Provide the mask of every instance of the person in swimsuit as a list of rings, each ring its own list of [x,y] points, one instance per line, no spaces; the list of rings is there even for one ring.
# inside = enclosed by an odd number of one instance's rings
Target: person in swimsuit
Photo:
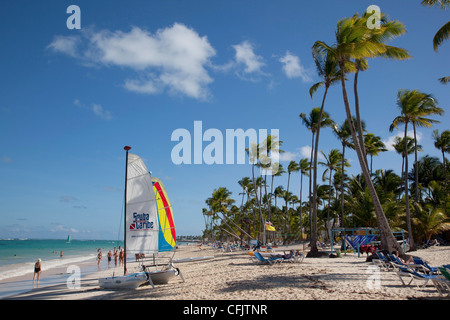
[[[34,287],[34,282],[36,278],[37,282],[36,280],[37,287],[39,287],[39,279],[41,271],[41,259],[39,258],[35,264],[34,268],[33,285],[33,289]]]

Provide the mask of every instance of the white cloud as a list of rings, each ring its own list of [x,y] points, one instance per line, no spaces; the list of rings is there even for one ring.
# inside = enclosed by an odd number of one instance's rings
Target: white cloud
[[[388,137],[387,140],[383,140],[383,142],[385,145],[387,150],[390,151],[395,151],[393,145],[395,142],[395,138],[398,137],[403,138],[404,136],[404,132],[398,132],[396,135]],[[422,134],[421,132],[416,130],[416,136],[418,145],[419,144],[422,138]],[[414,131],[412,130],[408,131],[407,132],[407,136],[411,138],[414,138]]]
[[[307,145],[300,148],[300,154],[302,158],[307,158],[309,161],[311,158],[311,153],[312,147],[308,145]],[[318,159],[322,160],[326,160],[325,159],[321,153],[320,154],[320,150],[319,149],[318,155]]]
[[[80,100],[76,99],[73,102],[74,105],[80,108],[91,111],[97,116],[105,120],[111,120],[112,118],[112,113],[104,109],[101,105],[94,103],[93,102],[92,107],[89,107],[83,104]]]
[[[47,46],[47,49],[50,49],[54,51],[66,54],[72,57],[78,57],[77,47],[80,43],[80,38],[75,36],[56,36],[51,44]]]
[[[15,161],[11,158],[6,156],[3,156],[1,159],[2,162],[7,163],[12,163]]]
[[[101,118],[107,120],[111,120],[112,118],[111,112],[104,110],[102,106],[97,104],[93,104],[92,109],[94,113],[95,114]]]
[[[240,63],[245,65],[244,73],[258,73],[262,72],[261,69],[265,64],[262,61],[262,57],[255,54],[253,47],[248,41],[245,41],[240,44],[236,45],[232,45],[236,52],[235,55],[236,63]]]
[[[213,81],[205,67],[210,63],[210,58],[216,54],[214,49],[210,44],[206,36],[201,37],[195,30],[191,29],[180,23],[175,23],[173,26],[157,30],[155,34],[134,26],[130,32],[114,31],[86,32],[82,34],[88,41],[87,47],[82,55],[76,55],[77,45],[81,42],[80,38],[68,37],[58,37],[47,47],[54,51],[64,53],[74,57],[78,57],[86,62],[129,68],[134,70],[147,80],[138,80],[126,79],[124,86],[127,90],[143,93],[154,94],[162,92],[165,87],[173,94],[181,94],[198,99],[206,99],[209,95],[207,86]]]
[[[300,77],[304,82],[310,82],[313,80],[312,79],[310,75],[311,72],[303,67],[301,64],[299,57],[293,55],[288,51],[287,51],[285,56],[280,58],[279,61],[283,64],[282,68],[288,78],[296,78]]]

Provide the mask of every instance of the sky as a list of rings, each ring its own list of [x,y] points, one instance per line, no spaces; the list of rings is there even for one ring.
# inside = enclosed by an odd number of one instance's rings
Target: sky
[[[365,11],[370,5],[377,5],[391,19],[405,23],[407,33],[388,44],[408,49],[413,58],[407,61],[392,61],[380,58],[368,60],[370,68],[359,76],[359,93],[362,116],[367,130],[382,138],[389,148],[394,136],[403,133],[403,127],[389,133],[389,125],[399,113],[395,100],[399,89],[415,89],[433,95],[446,112],[450,103],[450,86],[440,84],[436,79],[450,75],[450,41],[444,42],[436,53],[432,48],[432,39],[437,30],[449,20],[450,11],[422,6],[419,0],[272,1],[266,0],[213,1],[209,0],[111,1],[21,1],[3,0],[0,4],[0,205],[0,238],[64,238],[70,233],[73,239],[119,239],[122,219],[126,145],[144,160],[152,175],[163,180],[171,201],[178,235],[201,235],[204,225],[202,209],[215,188],[227,187],[239,206],[241,189],[237,182],[244,176],[251,177],[251,166],[248,161],[244,164],[194,164],[194,150],[205,151],[210,143],[202,134],[209,131],[221,134],[225,154],[226,130],[278,130],[284,153],[280,159],[284,168],[292,160],[309,157],[311,134],[302,123],[299,114],[320,106],[324,89],[319,89],[312,100],[308,89],[319,80],[311,53],[311,47],[317,39],[332,44],[337,20]],[[433,128],[418,128],[418,139],[424,150],[419,155],[442,156],[433,144],[432,130],[448,130],[448,111]],[[330,87],[325,109],[339,125],[345,120],[341,85]],[[191,135],[191,161],[177,164],[172,155],[181,141],[171,137],[180,130]],[[402,158],[392,150],[374,158],[373,169],[392,169],[400,174]],[[321,131],[320,149],[326,152],[341,145],[328,128]],[[356,154],[348,150],[349,174],[358,174],[360,169]],[[299,173],[292,175],[290,190],[296,195],[300,189]],[[351,106],[353,106],[353,76],[347,82]],[[275,185],[287,185],[287,175],[275,178]],[[194,129],[195,123],[201,124],[200,134]],[[76,5],[80,10],[71,10],[70,5]]]

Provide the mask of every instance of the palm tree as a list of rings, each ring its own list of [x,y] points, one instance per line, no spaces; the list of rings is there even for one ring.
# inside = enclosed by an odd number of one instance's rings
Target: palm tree
[[[437,208],[429,205],[422,210],[421,209],[419,213],[414,219],[414,223],[419,232],[422,233],[426,240],[431,240],[431,236],[441,233],[441,232],[450,230],[450,220],[446,217],[441,208]]]
[[[433,39],[433,47],[436,52],[438,51],[438,47],[442,44],[443,41],[449,38],[450,34],[450,21],[449,21],[440,28],[435,35]],[[435,5],[436,4],[440,5],[443,10],[447,9],[450,3],[450,0],[423,0],[421,5],[426,5],[431,7]],[[440,78],[439,81],[444,84],[448,83],[450,80],[450,76]]]
[[[299,195],[300,207],[300,213],[299,211],[300,217],[300,227],[302,228],[302,232],[303,232],[302,215],[302,200],[303,180],[303,175],[304,175],[308,176],[308,172],[310,165],[310,163],[307,158],[301,158],[299,162],[300,180],[300,191]]]
[[[299,171],[300,168],[299,167],[298,163],[295,161],[290,161],[290,162],[287,169],[288,169],[288,180],[286,192],[286,195],[289,195],[290,194],[289,190],[290,182],[290,177],[291,173]],[[286,199],[285,218],[285,232],[284,243],[286,240],[286,232],[287,228],[286,224],[288,219],[288,200],[287,196],[286,196],[285,201]]]
[[[388,46],[384,44],[387,40],[390,40],[405,33],[406,30],[403,24],[397,21],[388,21],[384,14],[381,16],[380,27],[372,30],[368,33],[369,40],[364,39],[363,41],[368,41],[367,46],[371,44],[385,45],[385,50],[375,55],[375,57],[379,57],[400,60],[410,59],[411,57],[407,50],[398,47]],[[367,60],[368,57],[355,57],[355,66],[356,70],[354,78],[355,111],[357,122],[357,131],[360,145],[364,146],[364,141],[362,123],[360,114],[359,97],[357,88],[359,72],[367,70],[369,67]],[[369,15],[367,12],[363,17],[359,19],[357,23],[360,23],[359,27],[365,28]],[[366,150],[364,150],[366,163],[367,166]]]
[[[342,125],[338,126],[338,125],[333,126],[333,131],[337,138],[341,141],[342,147],[342,158],[345,159],[345,151],[346,147],[353,149],[355,148],[351,142],[351,134],[348,121],[349,120],[345,119]],[[341,162],[341,175],[342,175],[340,180],[341,204],[340,227],[343,228],[344,226],[344,183],[345,179],[344,162]],[[361,124],[364,131],[365,128],[365,123],[362,120]],[[353,117],[353,122],[355,126],[356,123],[356,119],[357,118]]]
[[[370,173],[372,176],[372,168],[373,156],[377,156],[380,152],[384,152],[388,150],[387,149],[384,143],[382,142],[381,137],[375,135],[371,133],[368,133],[364,135],[364,142],[366,153],[366,155],[370,155]]]
[[[396,152],[402,156],[402,164],[401,175],[402,179],[401,186],[403,188],[404,175],[406,175],[404,168],[405,164],[405,159],[406,155],[412,154],[414,151],[416,147],[415,147],[413,138],[412,138],[408,136],[406,140],[407,142],[406,149],[405,146],[405,139],[400,137],[395,137],[395,140],[393,146]],[[417,147],[418,151],[422,151],[422,149],[421,145],[417,145]],[[407,153],[405,153],[405,148],[407,151]]]
[[[325,88],[317,124],[317,132],[314,150],[314,156],[311,160],[314,169],[313,184],[313,199],[312,204],[313,216],[317,216],[316,210],[317,188],[317,158],[319,141],[320,131],[322,124],[322,118],[324,115],[324,111],[325,102],[329,87],[340,79],[340,72],[335,58],[331,55],[321,55],[317,48],[313,47],[312,52],[313,58],[315,62],[317,70],[319,76],[324,80],[315,84],[310,89],[310,95],[313,99],[313,94],[319,87],[324,86]],[[315,244],[311,246],[311,252],[317,252],[316,243],[316,234],[311,242]],[[328,119],[324,121],[324,125],[332,126],[332,120],[327,117],[323,117]],[[314,233],[318,231],[314,228]]]
[[[322,180],[325,181],[326,179],[326,175],[329,171],[329,193],[328,204],[327,221],[328,225],[330,215],[331,199],[332,185],[332,181],[333,171],[336,171],[339,167],[339,165],[343,163],[346,168],[350,166],[348,162],[343,158],[341,153],[336,149],[331,149],[327,156],[322,150],[321,152],[326,161],[327,162],[319,162],[319,164],[326,166],[326,170],[323,173]]]
[[[313,108],[307,117],[305,113],[301,113],[299,116],[302,120],[304,124],[312,133],[311,165],[309,174],[310,180],[309,189],[310,199],[310,203],[311,243],[311,248],[310,252],[315,253],[318,251],[316,241],[317,243],[317,213],[315,209],[316,205],[317,193],[316,188],[317,182],[317,175],[315,174],[317,167],[316,157],[317,153],[316,151],[318,140],[314,138],[316,134],[321,127],[332,126],[335,122],[329,117],[328,113],[324,112],[322,108],[316,108]],[[316,165],[313,163],[316,162]]]
[[[244,203],[244,197],[247,193],[248,187],[251,182],[250,178],[248,177],[243,177],[242,179],[238,181],[238,184],[242,187],[243,191],[242,194],[241,211]]]
[[[426,117],[433,114],[441,114],[445,111],[437,106],[437,102],[430,94],[426,94],[415,90],[399,90],[397,98],[397,105],[402,115],[396,117],[393,121],[390,127],[390,132],[400,124],[404,124],[405,126],[404,136],[406,140],[408,123],[412,123],[414,132],[415,154],[415,163],[414,167],[417,168],[417,149],[416,126],[423,127],[431,127],[433,123],[440,122]],[[411,250],[416,250],[412,234],[409,207],[408,201],[409,197],[407,190],[407,174],[405,177],[405,192],[406,209],[408,229]],[[416,168],[415,187],[415,202],[418,203],[418,171]],[[407,172],[408,164],[408,157],[405,157],[405,172]],[[406,144],[405,145],[405,154],[407,153]]]
[[[426,117],[436,114],[440,115],[443,114],[444,110],[437,106],[437,102],[432,95],[423,93],[416,90],[399,90],[397,98],[397,105],[402,115],[396,117],[393,121],[390,127],[390,132],[400,124],[405,124],[405,138],[407,135],[407,125],[411,122],[413,126],[415,149],[415,162],[414,166],[416,174],[415,179],[415,202],[418,203],[418,181],[417,158],[417,146],[416,127],[431,127],[433,123],[440,122]],[[408,160],[406,156],[405,161],[405,172],[407,172]],[[409,205],[406,203],[407,216],[409,209]],[[414,250],[415,246],[410,242],[411,249]],[[405,186],[407,186],[407,174],[405,180]],[[406,192],[406,200],[408,200],[408,195]],[[405,144],[405,153],[407,152]]]
[[[443,159],[443,164],[445,181],[445,185],[447,185],[446,162],[445,153],[450,153],[450,131],[448,130],[445,131],[440,134],[439,135],[439,130],[434,130],[433,133],[434,143],[435,147],[441,151]]]
[[[341,78],[342,92],[345,110],[355,148],[361,168],[362,172],[367,183],[368,190],[374,206],[380,232],[381,244],[382,248],[390,251],[397,250],[403,254],[402,247],[398,244],[390,228],[374,186],[370,178],[370,174],[365,161],[362,146],[358,140],[355,129],[352,123],[352,117],[345,82],[345,72],[356,71],[356,66],[350,59],[361,59],[379,56],[387,51],[387,47],[379,42],[373,42],[369,36],[371,30],[361,24],[361,21],[358,22],[357,16],[350,18],[346,18],[338,21],[335,33],[336,39],[336,43],[331,46],[322,41],[316,41],[314,45],[322,54],[332,54],[338,62],[339,67],[341,71]]]

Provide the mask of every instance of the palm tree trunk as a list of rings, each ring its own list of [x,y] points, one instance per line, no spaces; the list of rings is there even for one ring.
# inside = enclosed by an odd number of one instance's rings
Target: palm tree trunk
[[[330,218],[330,214],[331,198],[331,194],[332,176],[332,170],[330,169],[329,187],[329,199],[328,203],[327,218],[327,228],[328,234],[330,241],[332,241],[331,237],[331,233],[329,229],[328,228]]]
[[[353,125],[352,117],[345,84],[344,60],[339,61],[339,65],[342,75],[341,80],[343,97],[346,114],[355,148],[364,178],[368,187],[368,189],[372,199],[377,218],[378,226],[380,231],[381,247],[391,252],[397,250],[402,256],[403,252],[401,247],[397,242],[390,228],[379,199],[370,176],[358,138],[357,138],[355,129]]]
[[[405,187],[404,185],[405,195],[405,204],[406,218],[408,233],[409,237],[408,237],[410,246],[410,250],[411,249],[415,248],[415,246],[413,238],[411,222],[411,217],[409,205],[408,174],[408,162],[407,145],[406,140],[407,142],[407,128],[408,122],[405,122],[405,131],[404,135],[405,143],[405,175],[404,179]]]
[[[345,228],[344,217],[344,180],[345,176],[344,172],[345,156],[345,144],[343,144],[342,160],[341,169],[341,182],[340,186],[341,198],[341,212],[340,217],[341,221],[340,222],[340,226],[341,228]],[[340,247],[344,248],[345,242],[345,240],[343,236],[342,239],[342,246]]]
[[[323,111],[326,97],[328,91],[329,85],[326,85],[321,107],[319,115],[316,134],[316,138],[314,150],[314,158],[313,189],[312,213],[312,224],[313,222],[311,233],[311,253],[318,253],[317,242],[317,161],[319,140],[321,124]]]
[[[314,129],[312,129],[312,145],[310,159],[310,166],[309,171],[310,175],[309,176],[309,212],[310,228],[310,232],[311,248],[313,248],[313,238],[312,240],[313,234],[313,219],[312,214],[313,216],[312,203],[312,182],[313,176],[312,172],[313,166],[314,143],[314,138],[315,134],[314,133]],[[316,252],[317,250],[317,245],[315,244],[314,244]],[[317,240],[317,235],[315,241],[316,242]]]
[[[286,196],[285,200],[286,206],[285,215],[284,236],[283,244],[287,243],[286,242],[287,236],[287,229],[288,211],[288,197],[289,189],[290,179],[290,175],[291,173],[289,171],[288,176],[288,180],[286,192]]]
[[[300,223],[301,237],[303,237],[303,232],[302,215],[302,193],[303,175],[301,168],[300,170],[301,182],[300,185],[300,193],[299,197],[300,203]],[[303,238],[302,239],[303,241]]]
[[[355,106],[355,110],[357,122],[357,126],[359,143],[361,147],[364,147],[364,139],[362,129],[362,123],[360,114],[359,101],[359,97],[357,87],[358,78],[359,72],[359,68],[356,69],[354,80],[354,86]],[[365,148],[361,148],[363,153],[366,166],[367,166],[367,156],[365,150]]]
[[[418,176],[418,167],[417,152],[417,148],[416,129],[414,121],[413,124],[414,138],[415,164],[414,166],[415,170],[415,202],[418,203],[419,199]]]

